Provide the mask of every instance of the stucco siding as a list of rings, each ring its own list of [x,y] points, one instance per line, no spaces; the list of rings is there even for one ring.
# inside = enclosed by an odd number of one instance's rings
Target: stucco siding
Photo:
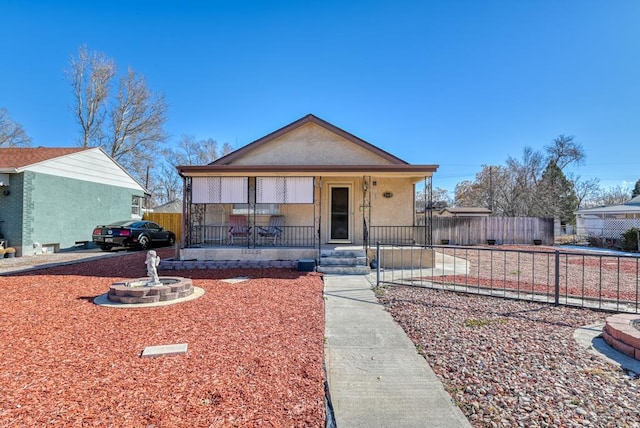
[[[284,135],[272,141],[267,145],[256,148],[244,156],[235,160],[233,165],[378,165],[389,164],[389,161],[350,141],[315,124],[307,124]]]
[[[285,216],[285,226],[314,226],[314,205],[291,204],[291,205],[284,204],[280,206],[280,213]]]
[[[371,226],[412,226],[414,223],[414,188],[411,180],[404,178],[377,178],[376,185],[372,190],[371,201],[372,208],[371,213]],[[392,196],[388,198],[383,195],[389,192]]]
[[[133,195],[143,196],[143,192],[130,189],[86,181],[48,175],[26,173],[30,178],[30,199],[25,198],[25,214],[23,245],[28,249],[35,242],[42,244],[57,243],[61,249],[73,247],[76,241],[90,241],[93,228],[97,225],[131,218],[131,204]]]

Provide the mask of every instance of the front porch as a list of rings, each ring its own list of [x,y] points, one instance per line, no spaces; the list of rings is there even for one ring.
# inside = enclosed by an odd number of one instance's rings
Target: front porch
[[[329,259],[335,257],[335,253],[358,253],[367,259],[358,265],[369,266],[371,262],[378,259],[377,246],[347,245],[329,244],[301,246],[259,246],[247,244],[243,245],[226,245],[214,244],[203,246],[196,246],[180,249],[179,256],[174,259],[166,259],[161,261],[161,268],[168,270],[197,269],[261,268],[298,268],[300,260],[313,261],[315,266],[321,266],[330,264]],[[427,247],[416,243],[409,245],[395,245],[389,244],[380,244],[380,259],[386,261],[379,266],[383,268],[425,268],[432,267],[434,262],[434,251]]]

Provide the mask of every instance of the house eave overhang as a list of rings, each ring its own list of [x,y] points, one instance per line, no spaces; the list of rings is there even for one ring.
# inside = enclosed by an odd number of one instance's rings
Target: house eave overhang
[[[215,165],[193,166],[177,166],[178,173],[184,177],[227,176],[321,176],[325,177],[334,176],[355,176],[372,175],[378,177],[409,177],[418,178],[431,176],[438,170],[438,165],[384,164],[386,165]]]
[[[640,206],[636,205],[632,205],[621,205],[602,207],[593,208],[580,210],[573,212],[577,215],[602,214],[623,214],[640,213]]]

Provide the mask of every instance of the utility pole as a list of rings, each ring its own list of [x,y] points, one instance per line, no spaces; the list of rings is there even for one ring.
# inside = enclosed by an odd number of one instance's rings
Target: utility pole
[[[493,215],[494,196],[493,189],[493,183],[492,176],[493,166],[489,166],[489,199],[490,197],[489,204],[489,208],[492,212]]]

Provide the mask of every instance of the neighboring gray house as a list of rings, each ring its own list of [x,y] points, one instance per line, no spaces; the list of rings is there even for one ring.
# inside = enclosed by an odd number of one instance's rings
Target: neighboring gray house
[[[595,237],[615,240],[620,239],[622,233],[634,227],[640,228],[640,196],[637,196],[624,204],[598,207],[580,210],[575,212],[576,218],[576,231],[577,235],[584,238],[591,237]]]
[[[183,207],[183,203],[181,199],[176,199],[161,205],[159,205],[151,209],[150,212],[159,213],[182,213]]]
[[[17,255],[32,255],[38,243],[48,249],[57,251],[90,242],[93,228],[97,225],[125,219],[138,219],[142,217],[142,205],[146,190],[115,161],[99,148],[0,148],[0,227],[6,244],[16,248]]]
[[[438,212],[433,214],[442,217],[487,217],[492,214],[492,210],[482,207],[445,207]]]

